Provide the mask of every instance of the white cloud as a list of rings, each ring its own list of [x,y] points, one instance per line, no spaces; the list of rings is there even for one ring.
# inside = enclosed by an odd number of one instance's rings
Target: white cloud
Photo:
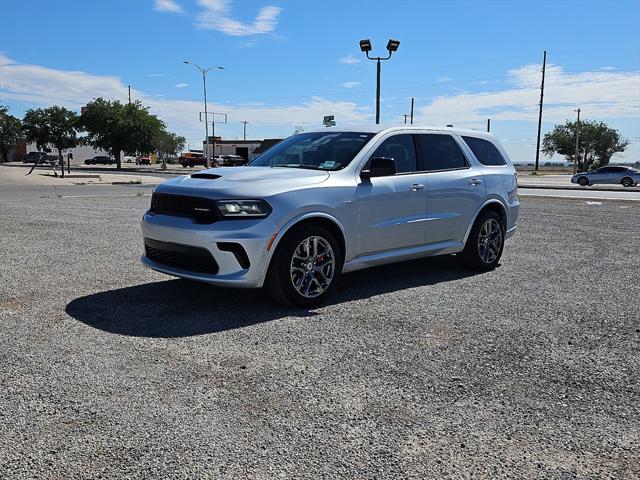
[[[637,118],[640,113],[640,74],[636,72],[614,72],[604,71],[573,73],[567,73],[561,66],[549,65],[546,72],[545,87],[545,106],[543,116],[545,121],[562,121],[573,116],[573,109],[580,106],[587,118]],[[508,80],[514,87],[500,91],[477,93],[466,92],[450,96],[440,96],[427,105],[419,111],[429,123],[438,124],[476,125],[490,117],[494,120],[514,120],[535,122],[537,118],[541,72],[541,65],[527,65],[508,71]]]
[[[352,65],[355,64],[360,63],[361,59],[351,54],[349,54],[339,59],[340,63]]]
[[[154,8],[156,11],[174,13],[182,13],[183,11],[182,7],[177,3],[173,0],[154,0]]]
[[[184,88],[188,86],[188,84],[186,83],[178,83],[176,86],[176,88]]]
[[[236,19],[231,16],[231,0],[198,0],[198,4],[204,9],[198,14],[196,25],[198,28],[216,30],[232,36],[244,36],[270,33],[274,31],[278,23],[278,17],[282,9],[274,6],[263,6],[252,23],[244,23]]]
[[[350,81],[342,84],[343,87],[348,89],[353,88],[359,86],[364,82],[360,81]]]

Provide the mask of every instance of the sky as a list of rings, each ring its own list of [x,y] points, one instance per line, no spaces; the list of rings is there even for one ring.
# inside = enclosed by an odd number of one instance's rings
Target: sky
[[[640,161],[640,0],[556,1],[285,0],[0,0],[0,103],[8,105],[12,114],[21,117],[27,109],[58,104],[76,110],[96,96],[126,101],[130,85],[133,98],[141,101],[168,124],[169,129],[186,137],[190,148],[200,148],[205,129],[198,116],[203,109],[202,77],[193,65],[183,64],[183,59],[205,67],[223,66],[225,70],[213,69],[207,76],[208,110],[228,116],[216,115],[216,134],[228,139],[242,138],[242,121],[247,121],[247,138],[285,137],[298,125],[308,130],[321,127],[323,115],[334,115],[338,126],[370,124],[375,121],[375,62],[367,60],[357,45],[360,39],[371,38],[374,56],[385,56],[388,38],[400,40],[400,48],[382,66],[381,123],[400,126],[410,109],[410,97],[415,97],[415,124],[486,129],[486,120],[491,117],[491,131],[499,138],[514,161],[531,162],[535,157],[539,94],[543,50],[548,50],[542,134],[568,119],[574,120],[578,106],[583,119],[605,121],[631,142],[627,151],[614,157],[614,161]]]

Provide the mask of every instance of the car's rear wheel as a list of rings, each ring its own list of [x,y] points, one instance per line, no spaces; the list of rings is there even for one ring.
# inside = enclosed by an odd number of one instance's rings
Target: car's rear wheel
[[[342,266],[342,255],[338,244],[332,233],[323,227],[310,225],[304,225],[287,234],[278,247],[272,259],[266,285],[273,298],[280,302],[290,305],[307,308],[321,304],[331,293],[341,272]]]
[[[581,186],[587,186],[589,185],[589,181],[587,177],[583,176],[578,178],[578,184]]]
[[[621,180],[621,184],[624,186],[622,187],[632,187],[634,184],[633,180],[629,177],[625,177]]]
[[[467,240],[462,256],[466,265],[474,269],[484,271],[492,270],[497,266],[503,252],[505,233],[505,228],[501,217],[496,212],[490,211],[484,211],[476,220]]]

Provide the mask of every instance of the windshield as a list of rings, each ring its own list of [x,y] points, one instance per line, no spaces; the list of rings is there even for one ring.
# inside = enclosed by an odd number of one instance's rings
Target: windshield
[[[339,170],[348,165],[355,156],[374,135],[373,133],[346,132],[315,132],[313,133],[303,133],[292,136],[275,145],[251,162],[250,166],[263,166],[301,168],[319,170]]]

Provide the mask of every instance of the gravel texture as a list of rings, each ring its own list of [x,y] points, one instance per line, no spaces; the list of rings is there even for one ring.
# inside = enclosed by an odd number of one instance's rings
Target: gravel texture
[[[0,478],[222,478],[226,479],[323,478],[365,479],[406,478],[482,478],[623,479],[640,477],[640,204],[531,198],[523,199],[518,235],[508,243],[500,268],[482,275],[461,269],[452,257],[429,259],[345,275],[331,304],[309,311],[292,311],[274,304],[260,291],[225,290],[173,279],[143,268],[138,259],[141,249],[138,223],[150,200],[144,188],[72,187],[68,189],[8,190],[0,192]]]

